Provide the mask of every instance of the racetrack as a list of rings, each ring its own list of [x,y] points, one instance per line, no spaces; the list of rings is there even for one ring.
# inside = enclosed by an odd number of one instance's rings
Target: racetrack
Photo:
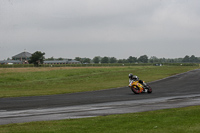
[[[30,97],[10,98],[0,98],[0,124],[5,124],[23,122],[37,121],[44,120],[55,120],[71,118],[94,117],[94,116],[116,114],[129,113],[133,112],[146,111],[169,108],[190,106],[193,105],[200,105],[200,68],[186,73],[180,74],[173,76],[157,81],[149,83],[153,90],[153,94],[142,93],[144,94],[133,94],[131,90],[127,87],[98,91],[78,93],[57,95],[43,96]]]

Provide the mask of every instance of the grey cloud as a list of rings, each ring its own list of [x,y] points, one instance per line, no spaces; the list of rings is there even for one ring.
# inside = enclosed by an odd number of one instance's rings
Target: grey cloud
[[[188,51],[188,54],[196,54],[196,56],[200,56],[194,47],[198,47],[200,28],[200,8],[199,10],[200,1],[196,0],[189,1],[187,0],[148,0],[124,0],[126,1],[118,0],[57,0],[16,0],[4,0],[0,2],[0,20],[1,18],[0,27],[1,28],[0,35],[0,46],[5,48],[0,51],[4,56],[1,55],[0,59],[5,58],[9,56],[6,52],[3,53],[6,49],[10,50],[14,54],[25,48],[31,52],[42,49],[46,54],[46,56],[68,56],[72,57],[79,56],[85,56],[92,57],[97,56],[94,54],[102,55],[115,56],[119,58],[124,58],[130,55],[132,49],[128,47],[139,46],[133,56],[139,56],[142,54],[146,54],[150,56],[166,57],[177,57],[184,56],[186,52],[180,52],[183,51]],[[170,49],[169,46],[173,46],[173,53],[169,54]],[[98,48],[98,52],[93,52]],[[189,45],[192,46],[189,51]],[[83,50],[86,46],[88,49]],[[122,51],[119,53],[115,52],[117,51]]]

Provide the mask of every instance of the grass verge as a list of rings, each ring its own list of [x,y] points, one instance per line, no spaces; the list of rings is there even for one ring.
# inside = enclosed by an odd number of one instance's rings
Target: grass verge
[[[99,90],[119,87],[128,86],[128,74],[132,73],[139,76],[139,78],[148,82],[156,80],[170,76],[176,74],[199,68],[196,66],[164,66],[160,67],[152,66],[130,66],[128,67],[91,67],[87,68],[83,67],[83,68],[78,67],[72,68],[65,67],[65,68],[9,68],[0,68],[0,98],[5,97],[12,97],[29,96],[46,95],[59,94],[89,91]]]
[[[55,121],[32,122],[30,123],[17,124],[1,125],[0,128],[0,133],[18,133],[16,132],[25,133],[47,132],[56,133],[113,133],[169,133],[200,133],[200,106],[193,106],[191,107],[180,108],[174,109],[168,109],[155,111],[136,113],[117,115],[102,116],[98,117],[78,119],[71,119]]]

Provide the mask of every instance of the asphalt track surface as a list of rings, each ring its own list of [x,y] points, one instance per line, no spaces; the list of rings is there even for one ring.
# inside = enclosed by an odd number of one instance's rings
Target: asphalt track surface
[[[134,112],[148,111],[162,109],[182,107],[197,105],[200,105],[200,69],[199,69],[176,75],[160,80],[149,83],[153,90],[153,93],[149,94],[145,93],[141,94],[134,94],[128,87],[124,87],[105,90],[88,92],[68,94],[55,95],[43,96],[25,97],[13,98],[0,98],[0,125],[14,123],[18,123],[35,121],[52,120],[79,118],[101,116],[113,114],[133,113]]]

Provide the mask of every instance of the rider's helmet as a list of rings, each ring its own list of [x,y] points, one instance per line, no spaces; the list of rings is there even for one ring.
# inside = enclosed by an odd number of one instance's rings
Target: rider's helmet
[[[129,75],[129,79],[132,79],[133,78],[133,74],[131,72]]]
[[[138,81],[139,79],[139,77],[135,75],[131,78],[135,81]]]

